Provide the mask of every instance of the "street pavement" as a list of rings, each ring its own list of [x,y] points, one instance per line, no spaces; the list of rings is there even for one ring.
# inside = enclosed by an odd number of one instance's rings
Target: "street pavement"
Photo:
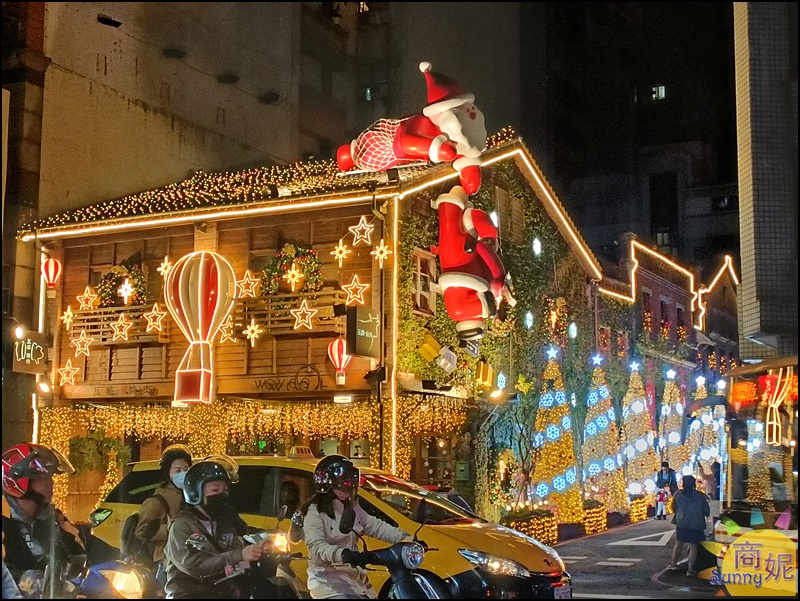
[[[669,521],[648,520],[614,528],[601,533],[559,543],[555,548],[564,561],[573,581],[574,598],[613,599],[663,599],[697,599],[714,597],[721,589],[709,584],[708,580],[686,576],[686,557],[682,559],[680,571],[667,571],[675,541],[675,526]]]

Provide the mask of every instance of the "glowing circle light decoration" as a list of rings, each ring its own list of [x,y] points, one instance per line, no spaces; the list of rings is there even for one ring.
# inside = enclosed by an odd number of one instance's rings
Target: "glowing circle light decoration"
[[[190,344],[179,365],[175,378],[175,392],[173,405],[182,406],[192,402],[203,402],[208,403],[212,402],[213,358],[213,343],[223,324],[233,309],[236,297],[236,279],[234,271],[226,259],[217,253],[204,251],[187,254],[181,258],[168,272],[165,284],[165,293],[167,308]]]

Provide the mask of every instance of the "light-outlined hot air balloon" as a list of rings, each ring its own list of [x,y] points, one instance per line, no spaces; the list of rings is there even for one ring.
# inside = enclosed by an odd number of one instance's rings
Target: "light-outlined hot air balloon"
[[[202,251],[188,254],[181,258],[168,273],[165,285],[165,299],[169,311],[189,342],[189,346],[180,363],[176,373],[173,406],[185,406],[189,403],[198,402],[210,403],[213,399],[213,342],[220,330],[221,325],[232,311],[236,298],[235,273],[226,259],[215,252]]]
[[[44,279],[48,289],[54,289],[59,279],[62,272],[62,264],[56,259],[52,258],[48,258],[41,262],[41,273]]]
[[[347,354],[346,341],[342,338],[338,338],[330,343],[328,350],[328,355],[336,370],[336,385],[344,385],[346,376],[345,371],[352,357]]]

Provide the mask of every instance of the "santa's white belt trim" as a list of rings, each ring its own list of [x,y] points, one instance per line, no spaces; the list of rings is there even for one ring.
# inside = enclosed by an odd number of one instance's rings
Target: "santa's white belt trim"
[[[443,144],[449,140],[448,136],[441,134],[435,137],[432,141],[429,150],[429,157],[432,162],[436,163],[440,163],[441,161],[439,158],[439,152]]]
[[[470,157],[464,156],[455,160],[452,165],[455,170],[460,171],[466,167],[471,166],[480,166],[482,163],[482,159],[479,157]]]
[[[481,304],[481,317],[485,318],[489,316],[489,308],[486,295],[489,291],[489,285],[486,280],[477,276],[468,273],[460,272],[452,272],[439,275],[438,283],[443,292],[450,288],[457,287],[464,288],[478,292],[477,296]]]
[[[459,186],[454,186],[449,193],[444,193],[439,196],[434,203],[434,208],[438,208],[440,203],[450,203],[459,206],[462,210],[465,209],[466,197],[465,191]]]

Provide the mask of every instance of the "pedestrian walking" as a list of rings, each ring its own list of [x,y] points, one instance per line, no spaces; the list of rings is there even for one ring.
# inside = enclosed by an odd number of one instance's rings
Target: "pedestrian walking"
[[[698,544],[705,539],[706,518],[710,515],[710,508],[707,496],[696,490],[696,480],[692,475],[683,476],[682,482],[683,488],[674,495],[673,505],[674,515],[673,522],[676,526],[677,538],[672,556],[672,561],[668,568],[670,570],[680,570],[678,563],[687,545],[688,547],[688,557],[687,576],[696,576],[696,561],[698,553]]]

